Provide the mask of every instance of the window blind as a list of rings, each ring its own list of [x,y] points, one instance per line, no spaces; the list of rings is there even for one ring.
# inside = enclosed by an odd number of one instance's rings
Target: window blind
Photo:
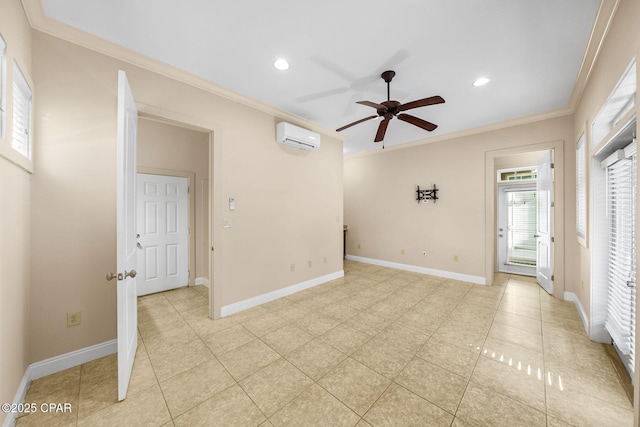
[[[0,138],[5,138],[6,120],[6,73],[7,49],[6,42],[0,34]]]
[[[584,134],[578,142],[576,149],[576,215],[577,237],[586,238],[586,213],[587,209],[586,194],[586,175],[585,142]]]
[[[634,371],[635,329],[635,217],[636,177],[636,152],[635,141],[623,150],[619,150],[603,162],[606,167],[607,189],[607,210],[609,226],[608,290],[607,313],[605,327],[610,334],[619,352],[624,355],[630,372]]]
[[[16,63],[14,63],[13,103],[13,124],[12,147],[29,159],[31,158],[31,134],[32,94],[31,89],[28,84],[25,77]]]
[[[508,237],[507,262],[515,264],[534,266],[536,265],[536,236],[535,238],[537,224],[536,197],[536,191],[514,191],[508,193]]]

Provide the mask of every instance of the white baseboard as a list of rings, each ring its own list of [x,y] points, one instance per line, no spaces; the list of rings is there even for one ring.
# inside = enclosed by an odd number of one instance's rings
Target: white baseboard
[[[32,381],[36,379],[68,369],[117,352],[117,338],[113,340],[98,344],[34,363],[28,366],[15,395],[13,403],[16,404],[23,403]],[[15,425],[15,420],[19,414],[11,412],[7,414],[2,427],[11,427]]]
[[[579,299],[575,293],[571,292],[564,292],[564,298],[565,300],[573,302],[576,307],[581,319],[588,337],[589,335],[589,320],[583,307]]]
[[[203,285],[204,283],[204,278],[202,277],[196,277],[195,280],[194,284],[197,285]]]
[[[259,305],[260,305],[292,294],[339,278],[344,277],[344,271],[340,269],[340,271],[305,281],[291,286],[267,293],[228,305],[221,307],[221,318]]]
[[[419,273],[429,275],[456,280],[473,283],[476,284],[485,285],[486,281],[485,277],[471,275],[440,270],[392,262],[362,257],[347,254],[346,259],[354,261],[377,265],[392,268]]]

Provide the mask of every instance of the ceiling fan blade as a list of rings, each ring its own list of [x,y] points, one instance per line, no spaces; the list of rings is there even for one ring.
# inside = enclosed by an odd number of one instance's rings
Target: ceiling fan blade
[[[357,104],[359,104],[375,108],[377,110],[385,110],[386,112],[387,107],[384,106],[384,105],[376,103],[369,101],[358,101]]]
[[[437,125],[414,116],[402,113],[397,116],[398,119],[409,123],[419,127],[428,131],[432,131],[436,129]]]
[[[390,120],[385,118],[380,124],[379,126],[375,137],[374,142],[379,142],[383,140],[385,135],[388,124]]]
[[[371,119],[378,117],[377,115],[373,115],[359,120],[339,128],[335,130],[338,132],[339,132],[346,129],[350,127],[358,124]]]
[[[442,97],[438,96],[433,96],[431,97],[413,101],[405,104],[403,104],[399,107],[399,111],[403,111],[415,108],[432,105],[437,104],[443,103],[446,101]]]

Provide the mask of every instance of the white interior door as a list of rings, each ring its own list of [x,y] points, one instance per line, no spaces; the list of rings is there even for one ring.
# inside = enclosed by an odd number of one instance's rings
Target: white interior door
[[[117,270],[118,274],[117,289],[117,327],[118,349],[118,399],[123,400],[126,396],[127,391],[137,347],[137,320],[136,271],[137,264],[136,231],[136,204],[137,130],[137,111],[134,99],[129,86],[125,72],[120,70],[118,74],[117,140]]]
[[[537,166],[537,231],[536,235],[537,253],[537,260],[536,273],[537,281],[549,294],[553,293],[553,196],[553,153],[551,149],[538,159]]]
[[[137,228],[139,236],[138,280],[137,284],[138,296],[167,290],[188,285],[189,277],[189,235],[188,206],[189,202],[187,178],[146,174],[138,174],[138,201]]]

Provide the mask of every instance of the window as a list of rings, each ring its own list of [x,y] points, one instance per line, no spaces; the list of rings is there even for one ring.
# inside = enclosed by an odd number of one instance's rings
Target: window
[[[637,88],[636,79],[636,60],[634,58],[610,95],[607,101],[598,114],[595,119],[592,126],[592,147],[597,147],[602,140],[635,105],[635,101]]]
[[[18,65],[14,62],[13,104],[13,133],[12,144],[13,148],[29,159],[31,159],[32,97],[32,93],[31,89]]]
[[[585,138],[583,134],[577,143],[576,150],[576,218],[577,234],[578,238],[584,240],[585,245],[586,247],[586,231],[587,203],[586,198],[587,194],[586,185],[586,161]]]
[[[537,172],[535,168],[526,168],[524,169],[506,169],[498,170],[498,182],[526,181],[527,180],[537,180]]]
[[[6,119],[6,72],[7,50],[7,46],[5,41],[0,34],[0,139],[5,139]]]
[[[629,372],[633,374],[634,366],[635,334],[635,269],[635,218],[636,182],[636,145],[635,140],[623,149],[616,151],[601,163],[606,170],[607,212],[609,226],[608,263],[608,285],[607,316],[605,322],[605,327],[612,337],[614,344]]]

